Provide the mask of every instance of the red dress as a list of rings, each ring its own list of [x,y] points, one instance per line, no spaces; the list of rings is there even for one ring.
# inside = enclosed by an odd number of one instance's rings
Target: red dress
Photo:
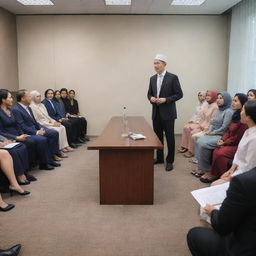
[[[228,127],[225,133],[221,138],[225,143],[226,144],[222,147],[216,148],[213,153],[212,160],[212,167],[211,174],[218,177],[222,175],[223,173],[227,171],[228,162],[233,159],[237,149],[239,143],[245,131],[248,127],[247,125],[240,122],[236,123],[232,122]]]

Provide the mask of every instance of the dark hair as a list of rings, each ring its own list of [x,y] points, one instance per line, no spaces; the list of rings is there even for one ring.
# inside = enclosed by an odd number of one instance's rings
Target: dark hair
[[[26,89],[22,89],[18,91],[16,95],[16,98],[17,102],[20,102],[21,100],[25,95],[27,91]]]
[[[254,122],[255,124],[256,122],[256,100],[250,100],[252,101],[247,101],[244,106],[246,116],[249,116]]]
[[[64,91],[67,93],[68,93],[68,90],[65,88],[61,88],[60,93]]]
[[[54,95],[54,90],[52,89],[47,89],[44,94],[45,98],[47,98],[47,95],[49,91],[52,91]]]
[[[57,93],[59,92],[60,94],[60,90],[55,90],[54,92],[54,97],[56,94]]]
[[[57,98],[56,99],[56,95],[59,91],[60,94],[60,90],[55,90],[54,92],[54,96],[53,100],[57,102],[59,102]]]
[[[68,91],[70,92],[69,93],[73,92],[75,95],[75,91],[72,89]]]
[[[8,90],[4,89],[0,89],[0,104],[4,103],[3,102],[3,99],[7,99],[8,95],[10,92]]]
[[[256,89],[251,89],[247,92],[247,97],[248,95],[248,93],[251,92],[253,93],[256,98]]]

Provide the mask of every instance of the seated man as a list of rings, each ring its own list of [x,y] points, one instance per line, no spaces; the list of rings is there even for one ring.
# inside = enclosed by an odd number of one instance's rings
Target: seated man
[[[17,122],[19,127],[23,132],[24,134],[28,134],[33,140],[37,142],[38,147],[37,147],[40,157],[40,169],[50,170],[54,169],[51,167],[57,167],[61,165],[53,160],[61,160],[57,156],[59,153],[59,136],[57,131],[48,129],[44,127],[37,123],[35,119],[31,109],[29,106],[31,101],[31,97],[29,91],[25,90],[19,90],[17,94],[17,100],[18,104],[12,109],[13,114]]]
[[[213,205],[206,205],[205,212],[210,216],[213,229],[200,227],[197,227],[190,230],[187,236],[187,240],[189,248],[193,256],[220,256],[224,255],[241,256],[256,256],[256,196],[255,198],[256,190],[256,167],[251,170],[240,175],[235,176],[231,181],[227,192],[227,196],[222,205],[220,210],[216,210]]]

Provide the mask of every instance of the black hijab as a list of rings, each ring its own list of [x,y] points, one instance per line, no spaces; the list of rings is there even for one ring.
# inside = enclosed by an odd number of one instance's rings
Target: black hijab
[[[245,104],[247,100],[247,95],[242,93],[238,93],[234,95],[237,96],[243,108],[244,103]],[[230,121],[236,123],[240,122],[241,116],[240,118],[240,114],[241,110],[236,110],[233,115],[232,117],[232,121]]]

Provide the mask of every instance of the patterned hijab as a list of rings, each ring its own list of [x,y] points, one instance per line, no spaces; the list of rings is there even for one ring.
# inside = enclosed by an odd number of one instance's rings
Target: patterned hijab
[[[211,104],[213,103],[216,102],[218,94],[219,93],[215,90],[207,90],[207,95],[208,93],[211,97],[211,98],[210,102],[207,103]]]
[[[219,105],[219,110],[222,111],[227,110],[225,109],[230,108],[232,101],[232,99],[229,93],[228,92],[224,92],[224,91],[217,94],[222,96],[224,100],[224,104],[220,106]]]

